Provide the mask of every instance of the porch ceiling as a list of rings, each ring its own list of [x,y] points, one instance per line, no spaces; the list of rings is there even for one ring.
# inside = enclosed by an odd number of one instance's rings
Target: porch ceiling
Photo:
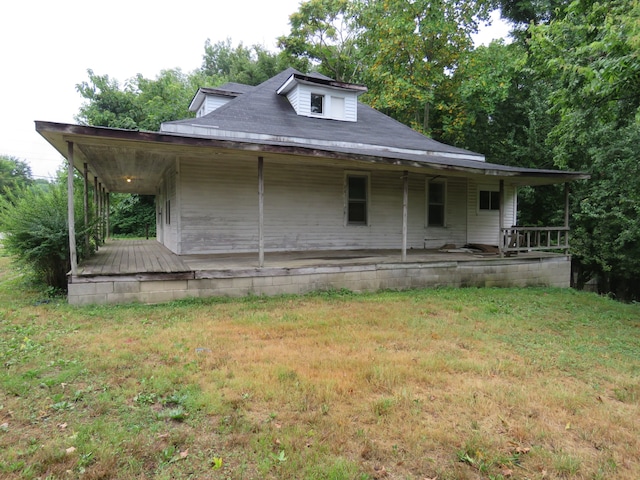
[[[67,159],[69,143],[73,143],[74,165],[81,173],[87,164],[89,181],[93,183],[95,178],[108,192],[145,194],[154,195],[165,170],[174,164],[179,155],[213,159],[218,154],[232,154],[236,157],[254,158],[261,155],[287,162],[306,159],[347,166],[344,162],[357,162],[365,165],[417,172],[428,175],[440,175],[464,177],[502,178],[514,185],[542,185],[589,178],[586,173],[525,169],[480,162],[463,161],[458,164],[434,157],[427,160],[410,155],[368,154],[347,149],[322,149],[284,144],[264,143],[255,143],[239,140],[224,140],[163,133],[138,131],[36,121],[36,130]]]

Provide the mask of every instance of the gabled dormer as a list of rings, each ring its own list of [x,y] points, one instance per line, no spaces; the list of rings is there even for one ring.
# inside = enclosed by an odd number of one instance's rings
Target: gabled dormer
[[[289,101],[298,115],[317,118],[324,118],[336,120],[357,122],[357,99],[359,95],[366,92],[367,88],[362,85],[339,82],[327,78],[293,73],[275,93],[285,96]]]
[[[222,106],[240,95],[249,91],[253,88],[252,86],[230,82],[216,88],[200,87],[189,105],[189,111],[196,112],[196,118],[204,116]]]

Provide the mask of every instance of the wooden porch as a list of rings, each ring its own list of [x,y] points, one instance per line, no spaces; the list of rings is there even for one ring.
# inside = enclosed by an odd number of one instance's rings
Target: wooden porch
[[[312,291],[344,288],[355,291],[367,291],[446,286],[521,286],[542,285],[567,287],[570,268],[570,256],[540,251],[525,252],[509,258],[501,258],[500,253],[481,253],[463,249],[437,250],[408,250],[405,262],[399,250],[359,250],[284,252],[266,252],[263,267],[259,267],[260,260],[256,253],[196,255],[176,255],[155,240],[109,240],[95,255],[78,266],[77,274],[72,274],[69,279],[69,304],[138,302],[157,303],[186,297],[264,295],[291,293],[298,294]]]

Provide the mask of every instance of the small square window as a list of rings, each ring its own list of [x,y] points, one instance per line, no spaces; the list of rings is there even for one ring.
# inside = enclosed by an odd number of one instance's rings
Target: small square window
[[[315,114],[322,115],[324,110],[324,95],[316,94],[311,94],[311,103],[310,105],[311,109],[311,113]]]
[[[498,191],[491,191],[481,190],[479,193],[479,210],[500,210],[500,195]]]

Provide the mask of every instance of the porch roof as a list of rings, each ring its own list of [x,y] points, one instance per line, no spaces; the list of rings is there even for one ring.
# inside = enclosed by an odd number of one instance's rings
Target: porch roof
[[[258,136],[218,138],[174,133],[138,131],[41,121],[36,121],[36,130],[66,158],[69,142],[74,143],[74,166],[82,172],[86,163],[90,182],[97,178],[107,191],[124,193],[155,194],[163,173],[179,156],[188,155],[215,161],[217,155],[229,154],[256,158],[260,156],[285,158],[291,161],[301,158],[353,167],[355,162],[367,165],[374,164],[393,169],[406,170],[434,175],[469,176],[481,176],[505,179],[516,185],[537,185],[557,183],[590,178],[586,173],[554,170],[520,168],[472,160],[461,155],[452,156],[445,152],[413,152],[400,149],[369,149],[349,144],[302,144],[290,141],[279,141]]]

